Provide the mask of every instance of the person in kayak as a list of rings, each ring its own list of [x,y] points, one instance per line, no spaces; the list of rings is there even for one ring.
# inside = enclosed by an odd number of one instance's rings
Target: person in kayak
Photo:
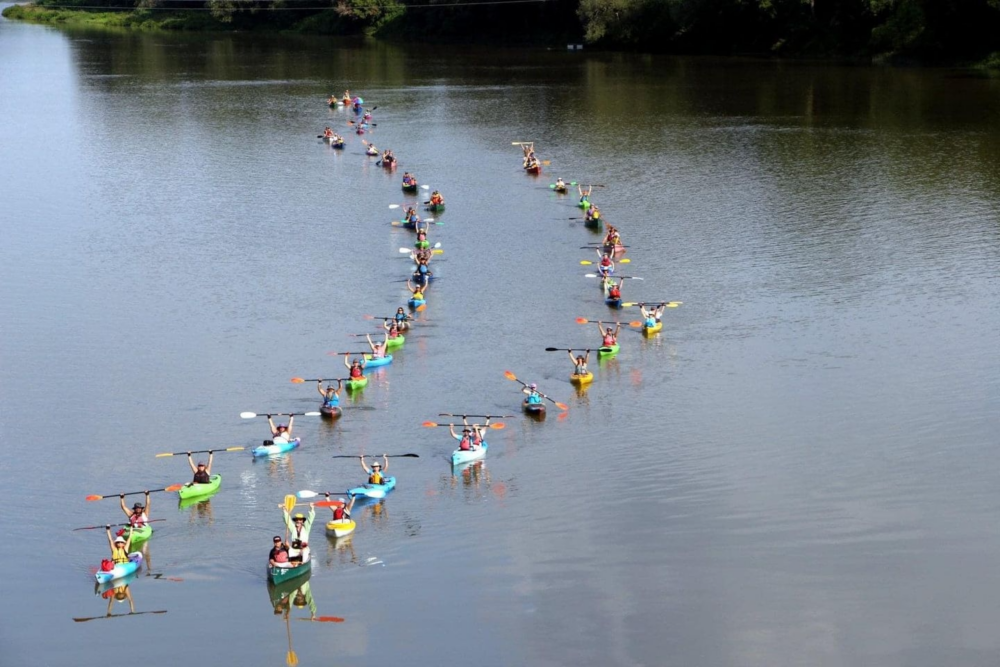
[[[364,455],[360,456],[361,466],[365,472],[369,474],[368,480],[367,484],[376,484],[380,485],[384,483],[385,478],[383,473],[388,470],[388,464],[387,455],[383,454],[384,467],[374,456],[370,469],[366,464]]]
[[[429,264],[430,258],[429,253],[415,253],[412,258],[416,262],[415,269],[415,273],[424,276],[430,277],[434,274],[429,270]]]
[[[378,148],[373,145],[375,144],[367,143],[366,154],[368,156],[378,156],[379,154]]]
[[[590,350],[585,350],[585,355],[578,355],[574,357],[572,350],[568,351],[569,356],[574,365],[574,375],[585,375],[589,372],[587,366],[589,359]]]
[[[536,404],[540,404],[543,402],[542,397],[537,390],[537,383],[532,383],[521,389],[527,396],[527,402],[532,405]]]
[[[382,154],[381,160],[384,164],[389,166],[393,166],[396,160],[396,159],[392,151],[387,149]]]
[[[402,180],[402,184],[405,186],[412,187],[417,185],[417,181],[413,175],[408,172],[404,172]]]
[[[489,427],[490,418],[486,416],[484,425],[475,424],[471,424],[473,444],[476,448],[480,447],[484,443],[486,431]],[[462,421],[466,421],[464,417]]]
[[[586,211],[585,218],[587,222],[598,222],[601,218],[601,213],[598,207],[592,204]]]
[[[383,321],[383,327],[386,331],[387,340],[392,340],[397,338],[402,334],[395,319]]]
[[[131,535],[127,538],[122,535],[112,537],[110,525],[106,525],[106,532],[108,541],[111,551],[111,560],[113,565],[122,564],[129,562],[128,553],[131,546]]]
[[[194,476],[191,484],[207,484],[211,482],[211,470],[214,454],[212,450],[209,450],[208,466],[203,462],[194,463],[191,452],[187,452],[187,459]]]
[[[270,429],[272,433],[272,440],[275,444],[286,443],[290,442],[292,437],[291,435],[293,426],[294,416],[290,416],[288,424],[281,424],[275,425],[270,414],[267,416]]]
[[[609,225],[603,243],[606,248],[611,247],[612,249],[621,244],[621,237],[619,231],[613,226]]]
[[[582,185],[578,185],[578,190],[580,197],[579,203],[582,205],[587,203],[589,209],[589,204],[590,196],[592,192],[592,186],[588,186],[585,191]]]
[[[339,397],[342,386],[342,380],[338,379],[335,387],[331,382],[324,390],[322,383],[322,379],[317,380],[317,389],[319,393],[323,398],[323,407],[330,408],[339,407],[340,397]]]
[[[622,278],[618,283],[614,283],[614,279],[611,279],[608,289],[608,298],[614,300],[621,300],[621,287],[624,281]]]
[[[332,130],[328,125],[324,130],[323,133],[324,138],[328,139],[333,138],[334,134]]]
[[[283,508],[283,517],[291,539],[301,541],[303,551],[308,548],[310,530],[315,518],[315,504],[310,502],[308,516],[298,513],[292,517],[287,510]]]
[[[341,505],[331,507],[332,513],[332,521],[345,521],[350,520],[350,513],[352,510],[357,497],[351,494],[349,503],[344,504],[345,502],[343,498],[338,499]],[[325,493],[326,500],[330,501],[330,493]]]
[[[526,170],[531,170],[537,168],[539,165],[539,161],[535,158],[533,154],[526,161],[524,168]]]
[[[150,494],[148,490],[145,493],[145,505],[136,502],[130,510],[125,505],[125,494],[120,494],[120,505],[122,510],[128,518],[129,525],[133,528],[143,528],[149,521],[148,513],[150,502]]]
[[[339,101],[339,100],[335,95],[331,94],[328,98],[326,103],[330,106],[336,106]]]
[[[399,329],[408,328],[408,324],[407,323],[413,319],[410,315],[406,313],[404,307],[398,307],[394,319]]]
[[[415,249],[421,250],[428,249],[431,243],[427,239],[427,233],[424,229],[417,232],[416,240],[414,244]]]
[[[473,440],[472,429],[466,423],[460,436],[454,431],[454,424],[449,424],[449,429],[453,438],[459,441],[459,450],[464,451],[470,451],[475,450],[476,446]]]
[[[374,343],[370,334],[365,334],[371,350],[371,355],[372,359],[383,359],[386,355],[386,347],[388,339],[388,333],[386,333],[381,343]]]
[[[269,567],[286,568],[292,567],[289,561],[288,547],[284,543],[280,536],[274,536],[272,540],[273,546],[269,553],[268,561]]]
[[[364,376],[364,368],[367,362],[363,357],[352,361],[349,360],[349,355],[344,355],[344,362],[349,371],[349,378],[356,380]]]
[[[433,206],[437,206],[444,205],[444,201],[443,196],[436,189],[431,195],[428,203]]]
[[[644,326],[648,328],[654,327],[658,323],[660,322],[666,307],[666,303],[662,303],[657,306],[647,310],[645,303],[639,303],[640,311],[644,318]]]
[[[363,120],[368,121],[372,120],[372,115],[370,111],[366,108],[363,115]]]
[[[563,179],[560,177],[558,177],[554,186],[554,190],[559,193],[565,193],[568,189],[567,185]]]
[[[613,260],[610,254],[606,253],[602,253],[599,249],[595,251],[599,257],[598,269],[600,274],[606,277],[614,273],[615,267]]]
[[[407,280],[407,288],[411,291],[413,299],[419,301],[425,300],[425,294],[429,287],[429,282],[422,285],[415,285],[411,284],[410,280]]]
[[[609,347],[617,344],[617,338],[621,326],[619,322],[614,330],[610,327],[604,328],[602,322],[598,321],[598,329],[602,336],[602,347]]]
[[[406,219],[407,224],[412,225],[416,230],[422,222],[422,220],[416,211],[416,207],[411,207],[407,216]]]

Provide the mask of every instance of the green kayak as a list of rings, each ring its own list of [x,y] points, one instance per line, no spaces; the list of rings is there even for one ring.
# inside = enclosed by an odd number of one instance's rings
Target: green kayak
[[[619,351],[619,344],[615,343],[614,345],[608,346],[603,346],[599,348],[598,353],[599,357],[603,357],[616,355]]]
[[[399,335],[395,338],[389,338],[386,343],[387,349],[394,349],[403,346],[405,342],[405,336]]]
[[[362,376],[361,378],[355,379],[350,379],[345,382],[346,388],[349,390],[358,390],[364,388],[368,383],[368,376]]]
[[[141,543],[149,539],[153,533],[153,529],[151,525],[147,524],[141,528],[125,527],[122,534],[127,540],[131,535],[131,547],[134,549],[136,545]]]
[[[302,576],[311,572],[311,561],[307,561],[296,567],[292,568],[281,568],[268,566],[268,580],[276,585]]]
[[[187,499],[210,494],[218,490],[221,483],[221,475],[210,475],[210,482],[205,484],[191,483],[186,484],[177,492],[180,499]]]

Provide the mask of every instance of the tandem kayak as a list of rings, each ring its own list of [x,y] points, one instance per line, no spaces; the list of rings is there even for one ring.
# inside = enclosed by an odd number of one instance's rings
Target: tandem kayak
[[[342,409],[338,406],[334,406],[324,405],[320,407],[321,415],[332,419],[336,419],[342,417]]]
[[[593,373],[588,371],[587,373],[583,374],[574,374],[576,373],[570,375],[570,382],[575,385],[582,387],[587,385],[591,383],[594,377]]]
[[[363,376],[359,378],[348,379],[345,383],[346,388],[351,391],[363,389],[368,383],[368,376]]]
[[[408,304],[411,308],[415,308],[425,304],[427,300],[423,299],[416,299],[411,297],[408,301]]]
[[[643,325],[643,333],[648,336],[654,335],[662,330],[662,322],[657,322],[654,326],[650,327]]]
[[[471,450],[466,450],[456,449],[451,456],[452,465],[458,465],[478,460],[484,458],[488,449],[488,444],[484,440],[479,447]]]
[[[402,184],[402,191],[409,193],[416,193],[418,190],[418,184],[413,184],[409,185],[405,184]]]
[[[523,411],[530,416],[537,417],[544,417],[547,409],[543,403],[532,403],[526,398],[522,403]]]
[[[401,347],[405,344],[405,336],[399,335],[394,338],[389,338],[386,342],[387,349],[395,349]]]
[[[616,355],[620,350],[619,344],[616,343],[610,346],[603,346],[599,348],[598,353],[598,357],[604,357]]]
[[[274,584],[279,584],[286,581],[300,577],[311,572],[311,560],[303,562],[300,566],[284,568],[267,566],[267,572],[268,580]]]
[[[354,532],[357,523],[350,519],[343,519],[341,520],[332,520],[326,523],[326,531],[328,536],[337,538],[346,536]]]
[[[99,571],[95,573],[97,583],[102,584],[118,579],[123,578],[138,571],[143,561],[143,556],[139,551],[128,554],[129,562],[116,564],[111,571]]]
[[[364,359],[366,360],[365,369],[375,368],[391,364],[393,359],[393,355],[386,355],[380,358],[374,358],[369,354],[364,354]]]
[[[260,457],[278,455],[292,450],[298,447],[300,443],[300,438],[296,438],[286,442],[275,442],[265,439],[264,444],[253,449],[252,453],[254,457]]]
[[[612,308],[618,309],[622,308],[622,300],[620,297],[616,298],[608,297],[605,298],[605,304]]]
[[[385,497],[387,493],[395,487],[396,483],[395,477],[386,477],[384,484],[366,484],[360,487],[356,487],[348,490],[349,495],[365,498],[379,499]]]
[[[541,164],[537,164],[530,167],[525,167],[525,171],[530,174],[537,175],[541,173]]]
[[[210,483],[189,483],[185,485],[177,492],[180,499],[186,499],[206,495],[213,493],[219,489],[221,484],[221,475],[215,474],[210,476]]]
[[[131,546],[134,546],[143,542],[149,539],[153,532],[153,527],[147,523],[146,525],[139,527],[134,527],[128,526],[122,529],[120,534],[127,539],[131,538]]]

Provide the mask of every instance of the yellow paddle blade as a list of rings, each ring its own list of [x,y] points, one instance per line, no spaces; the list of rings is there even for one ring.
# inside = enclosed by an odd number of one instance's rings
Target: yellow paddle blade
[[[284,508],[287,512],[291,512],[294,508],[296,504],[297,500],[296,495],[286,495],[284,499]]]
[[[426,421],[422,423],[422,426],[427,427],[437,427],[439,424],[430,421]]]
[[[435,249],[431,252],[436,255],[439,254],[443,254],[444,250],[442,249]]]
[[[246,448],[242,446],[236,446],[238,447],[233,447],[227,448],[222,451],[242,451]]]
[[[159,453],[161,454],[157,454],[154,456],[158,458],[161,457],[168,457],[173,456],[173,453]]]
[[[624,258],[617,260],[619,263],[623,264],[627,264],[631,262],[631,259],[627,258]]]
[[[289,651],[286,658],[287,665],[290,667],[296,667],[298,664],[298,657],[294,651]]]
[[[289,380],[293,383],[303,383],[306,381],[302,378],[296,377],[294,377]]]
[[[505,371],[504,374],[506,378],[510,380],[515,381],[517,380],[516,376],[511,372],[509,371]]]
[[[545,160],[541,161],[541,164],[545,166],[549,166],[551,163],[552,162],[548,160]]]
[[[666,303],[666,307],[671,308],[675,308],[683,304],[683,302],[671,302],[667,304]]]
[[[580,263],[582,265],[592,265],[593,263],[592,261],[586,260],[581,260]]]

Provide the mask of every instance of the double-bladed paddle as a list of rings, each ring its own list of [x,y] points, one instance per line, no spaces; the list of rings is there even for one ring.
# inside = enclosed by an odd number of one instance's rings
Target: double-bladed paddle
[[[415,453],[406,453],[408,454],[390,455],[384,455],[389,458],[406,457],[415,458],[420,456]],[[358,458],[362,455],[334,455],[330,458]],[[376,458],[380,457],[377,455],[372,455]]]
[[[421,426],[428,427],[435,427],[458,426],[470,426],[467,424],[458,424],[452,423],[440,424],[435,422],[425,421]],[[499,430],[505,428],[505,424],[501,422],[497,422],[484,427],[494,430]]]
[[[568,405],[556,401],[550,397],[536,390],[536,393],[555,404],[559,409],[564,411],[568,410]],[[505,371],[504,375],[508,379],[517,382],[523,386],[528,388],[528,384],[520,380],[510,371]]]
[[[345,382],[350,378],[332,378],[322,379],[324,378],[306,379],[297,377],[293,377],[290,381],[297,384],[308,382],[332,382],[336,381]]]
[[[546,347],[544,351],[565,351],[569,352],[580,351],[584,351],[588,353],[592,351],[592,348],[566,348]]]
[[[515,415],[494,415],[482,414],[478,415],[474,414],[441,413],[440,413],[439,412],[439,416],[463,417],[464,418],[470,417],[485,418],[489,419],[494,418],[513,418]]]
[[[251,419],[260,416],[272,417],[281,416],[287,416],[291,417],[296,416],[319,416],[321,412],[315,411],[309,411],[311,412],[295,413],[265,413],[259,414],[252,412],[244,412],[240,413],[240,417],[246,419]]]
[[[663,305],[668,308],[674,308],[678,307],[683,304],[683,302],[677,301],[672,301],[670,302],[659,302],[658,306],[659,305]],[[624,307],[631,307],[639,305],[642,306],[652,303],[647,301],[648,302],[626,302],[621,305]]]
[[[167,610],[158,610],[154,611],[132,612],[122,614],[107,614],[102,616],[88,617],[73,617],[74,622],[84,622],[92,620],[107,618],[114,618],[145,614],[162,614],[167,613]]]
[[[108,498],[133,495],[143,495],[147,493],[161,492],[162,491],[173,492],[182,488],[184,484],[175,484],[163,488],[123,493],[119,493],[104,495],[89,495],[84,498],[88,501],[95,501]]]
[[[155,457],[169,457],[179,455],[189,455],[197,453],[209,453],[209,454],[221,452],[241,451],[246,448],[242,446],[238,446],[221,449],[195,450],[183,452],[163,453],[156,454]]]
[[[623,258],[616,260],[616,263],[621,264],[627,264],[631,263],[631,259],[627,258]],[[595,262],[588,260],[581,260],[580,263],[582,265],[593,265]]]
[[[72,529],[73,531],[86,530],[105,528],[109,525],[107,524],[103,524],[101,525],[93,526],[76,528]],[[126,527],[132,525],[128,523],[121,523],[119,524],[112,524],[113,527]],[[152,519],[146,522],[146,523],[167,521],[165,519]]]

